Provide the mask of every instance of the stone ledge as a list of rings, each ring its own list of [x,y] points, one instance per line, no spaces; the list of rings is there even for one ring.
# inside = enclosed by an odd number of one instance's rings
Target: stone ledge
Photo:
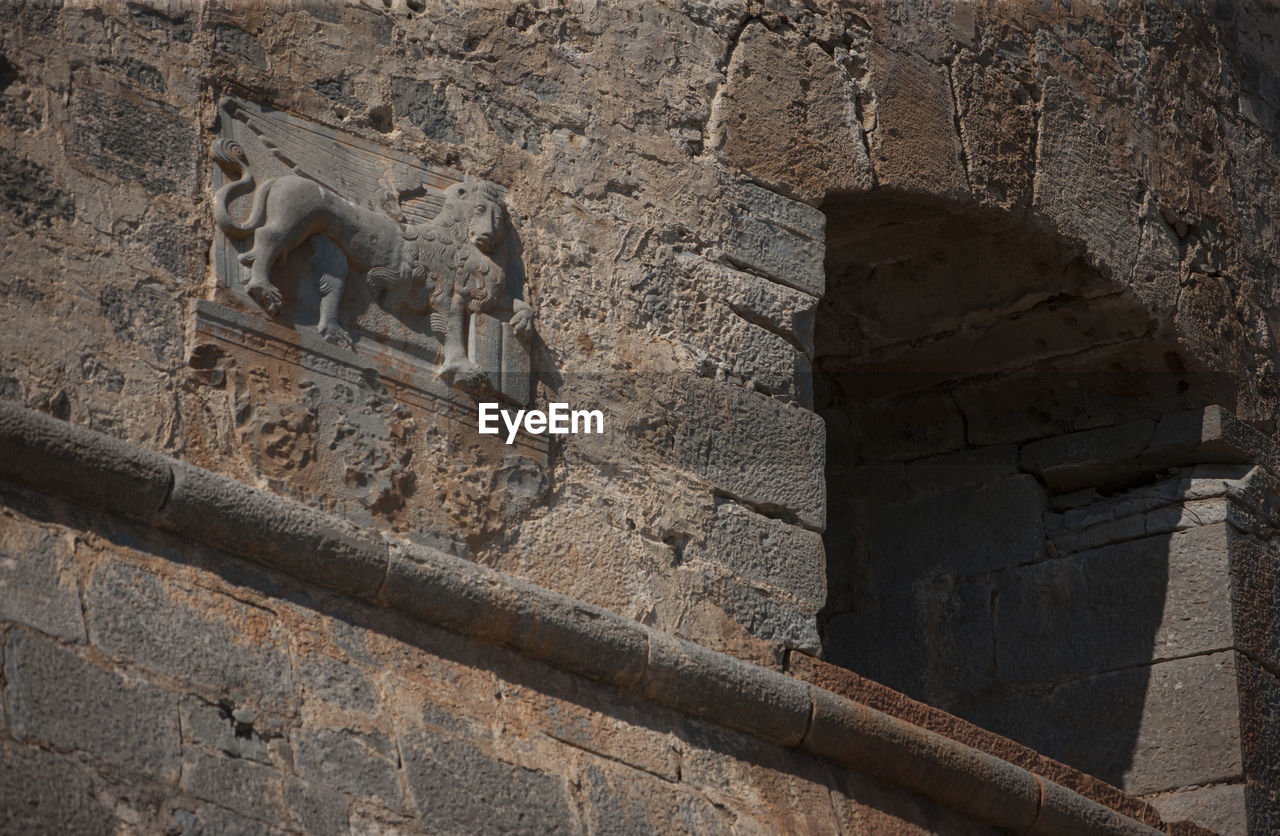
[[[902,787],[989,824],[1026,833],[1137,834],[1159,831],[1010,763],[812,685],[656,631],[618,615],[451,556],[388,540],[300,504],[7,402],[0,402],[0,476],[31,488],[52,492],[208,545],[467,636],[508,646],[550,665],[612,685],[657,703],[779,745],[797,748]]]
[[[1220,406],[1212,406],[1170,414],[1156,422],[1147,420],[1083,431],[1028,443],[1021,450],[1020,469],[1035,475],[1055,494],[1065,494],[1084,488],[1111,488],[1122,487],[1173,467],[1201,464],[1254,464],[1276,473],[1280,462],[1280,452],[1276,443]]]

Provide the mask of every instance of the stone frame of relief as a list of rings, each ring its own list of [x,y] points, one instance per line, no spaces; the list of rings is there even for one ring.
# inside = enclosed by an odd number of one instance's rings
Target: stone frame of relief
[[[205,394],[184,418],[192,460],[367,526],[390,527],[411,539],[462,555],[468,538],[502,530],[542,496],[549,483],[550,440],[521,430],[514,440],[477,433],[477,401],[495,401],[524,408],[533,396],[530,357],[533,311],[524,299],[520,243],[505,209],[505,189],[238,98],[223,98],[210,148],[214,221],[211,291],[189,305],[186,362]],[[206,461],[202,451],[223,451]]]
[[[192,307],[196,342],[217,330],[224,341],[230,319],[224,307],[265,318],[295,331],[299,345],[331,344],[323,353],[453,400],[448,388],[525,407],[532,397],[529,351],[533,314],[524,297],[520,245],[505,208],[505,188],[442,167],[426,165],[392,150],[236,97],[221,99],[210,168],[217,224],[211,258],[218,281],[212,302]],[[252,321],[237,317],[238,327],[252,329]]]

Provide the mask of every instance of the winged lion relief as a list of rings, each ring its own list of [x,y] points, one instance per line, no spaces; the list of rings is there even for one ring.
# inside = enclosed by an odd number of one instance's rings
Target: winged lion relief
[[[314,331],[332,343],[358,351],[362,342],[372,341],[434,364],[439,377],[463,390],[491,389],[516,401],[527,400],[528,351],[533,311],[522,295],[521,267],[501,187],[395,157],[372,145],[270,110],[227,98],[222,104],[222,127],[210,150],[223,178],[214,195],[214,218],[225,239],[214,261],[225,283],[270,316]]]

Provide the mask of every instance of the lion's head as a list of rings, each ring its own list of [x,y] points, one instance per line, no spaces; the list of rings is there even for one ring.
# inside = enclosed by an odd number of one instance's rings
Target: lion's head
[[[458,240],[464,240],[486,254],[492,254],[505,238],[506,214],[497,190],[489,184],[465,181],[451,186],[444,192],[445,200],[441,215],[449,219],[450,224],[456,225],[455,234]]]

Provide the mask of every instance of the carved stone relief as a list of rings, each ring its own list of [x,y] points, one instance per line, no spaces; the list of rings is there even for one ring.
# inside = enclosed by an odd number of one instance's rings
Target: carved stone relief
[[[328,341],[365,355],[390,348],[416,361],[434,364],[441,379],[463,391],[490,391],[522,406],[530,398],[528,340],[534,313],[523,297],[521,266],[501,187],[399,158],[366,143],[245,102],[225,98],[221,106],[219,134],[211,153],[221,172],[214,199],[215,220],[224,237],[216,244],[215,267],[225,288],[242,296],[279,322],[314,331]]]
[[[476,432],[476,400],[498,400],[524,407],[531,398],[529,347],[534,313],[523,297],[523,265],[501,187],[403,158],[375,145],[248,103],[227,99],[220,105],[218,137],[212,142],[215,234],[212,259],[218,283],[211,298],[192,302],[187,342],[193,382],[211,389],[206,408],[185,418],[190,451],[214,451],[245,479],[365,524],[382,525],[457,553],[504,533],[548,489],[548,441],[521,433],[514,444]]]

